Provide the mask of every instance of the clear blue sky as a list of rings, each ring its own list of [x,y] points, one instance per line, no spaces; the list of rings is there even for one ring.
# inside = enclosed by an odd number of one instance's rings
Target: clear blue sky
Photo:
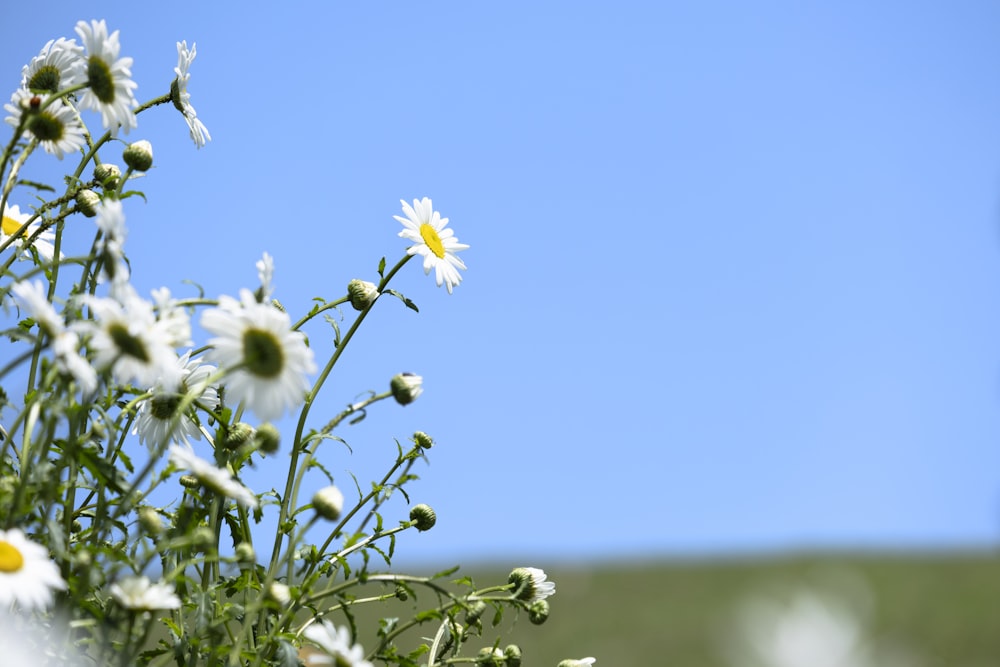
[[[393,301],[383,304],[346,357],[315,422],[404,369],[424,375],[426,394],[406,408],[385,404],[344,433],[355,454],[331,446],[323,459],[343,484],[350,469],[364,480],[381,474],[396,438],[424,429],[439,441],[412,496],[437,508],[440,523],[430,534],[407,536],[399,547],[413,558],[447,562],[483,558],[545,559],[740,553],[821,547],[940,548],[998,544],[1000,526],[1000,5],[990,2],[569,3],[315,3],[89,4],[61,0],[38,10],[20,2],[0,10],[7,28],[0,52],[9,91],[18,84],[21,68],[49,38],[72,35],[77,19],[103,18],[121,32],[122,54],[133,57],[140,102],[168,91],[179,39],[198,43],[189,91],[214,140],[197,152],[180,115],[166,106],[144,114],[129,138],[153,141],[156,165],[142,184],[149,202],[128,201],[129,249],[139,289],[166,285],[185,295],[182,279],[195,278],[212,296],[256,285],[254,263],[265,249],[275,257],[277,297],[298,313],[317,295],[338,297],[351,277],[373,279],[378,258],[398,259],[407,245],[397,237],[399,200],[429,196],[469,248],[465,280],[450,297],[412,263],[395,285],[422,308],[417,316]],[[250,483],[257,491],[282,482],[266,469]],[[313,329],[312,342],[322,352],[323,330]],[[64,166],[43,155],[38,166]]]

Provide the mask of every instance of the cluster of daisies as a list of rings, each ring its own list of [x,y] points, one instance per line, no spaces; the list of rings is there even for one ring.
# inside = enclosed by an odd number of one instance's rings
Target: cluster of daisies
[[[134,92],[137,85],[131,78],[132,57],[120,57],[119,31],[109,33],[105,20],[78,21],[75,31],[80,40],[61,38],[49,41],[22,71],[21,85],[12,95],[10,103],[3,105],[8,113],[5,122],[19,130],[23,136],[35,139],[48,152],[62,159],[65,154],[79,151],[86,146],[86,130],[80,117],[80,110],[92,110],[101,114],[103,127],[115,137],[120,129],[127,134],[137,126],[135,110],[138,105]],[[188,89],[189,69],[196,55],[196,44],[189,49],[184,41],[177,43],[178,63],[170,90],[170,99],[186,120],[192,140],[200,148],[212,138],[191,104]]]

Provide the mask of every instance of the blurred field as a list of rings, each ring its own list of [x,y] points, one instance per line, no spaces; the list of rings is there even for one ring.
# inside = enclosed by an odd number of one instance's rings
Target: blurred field
[[[743,602],[766,591],[793,590],[823,582],[828,590],[841,580],[852,589],[866,589],[871,603],[866,629],[867,640],[883,649],[878,667],[995,667],[1000,664],[1000,557],[992,554],[806,557],[754,561],[610,563],[585,568],[531,563],[544,568],[557,585],[549,620],[539,628],[521,618],[509,639],[522,647],[525,667],[554,667],[562,658],[598,657],[597,666],[672,665],[687,667],[731,667],[722,654],[723,639],[733,633],[735,611]],[[469,568],[479,585],[504,581],[508,569],[481,567]]]

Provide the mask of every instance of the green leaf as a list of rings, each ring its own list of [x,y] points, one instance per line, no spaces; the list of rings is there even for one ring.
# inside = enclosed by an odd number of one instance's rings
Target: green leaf
[[[380,277],[384,277],[384,272],[386,265],[386,260],[384,256],[380,260],[378,267],[378,273]]]
[[[388,289],[383,292],[389,294],[390,294],[398,298],[409,308],[416,312],[419,312],[419,310],[415,303],[400,293],[392,289]]]

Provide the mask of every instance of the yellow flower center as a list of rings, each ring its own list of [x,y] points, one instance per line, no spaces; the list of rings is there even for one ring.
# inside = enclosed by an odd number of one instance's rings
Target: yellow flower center
[[[435,228],[430,223],[422,223],[419,229],[421,236],[425,243],[435,256],[441,259],[445,259],[445,251],[443,243]]]
[[[24,559],[22,553],[14,546],[8,542],[0,540],[0,572],[7,573],[14,573],[21,570],[24,564]]]
[[[4,235],[8,236],[12,235],[24,224],[8,216],[3,216],[0,226]]]

